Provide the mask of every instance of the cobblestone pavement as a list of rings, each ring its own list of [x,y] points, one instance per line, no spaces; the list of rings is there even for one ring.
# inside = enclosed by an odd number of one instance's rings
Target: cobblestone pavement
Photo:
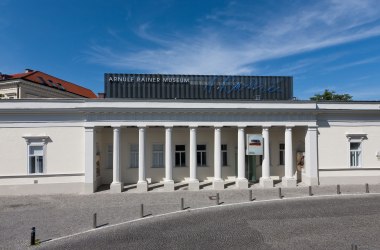
[[[160,220],[164,222],[167,220],[179,225],[193,219],[186,214],[199,213],[202,220],[202,213],[208,209],[198,211],[193,209],[217,205],[216,201],[209,198],[219,192],[221,205],[213,210],[222,212],[217,213],[221,220],[214,218],[215,225],[222,225],[226,215],[232,214],[237,207],[228,205],[234,203],[248,202],[249,190],[241,190],[233,189],[218,191],[208,189],[199,191],[186,191],[164,192],[153,191],[145,193],[136,193],[126,192],[118,194],[112,194],[106,191],[88,195],[43,195],[15,196],[0,196],[0,249],[22,249],[29,248],[31,227],[37,227],[37,238],[42,242],[40,246],[44,247],[54,246],[58,241],[50,241],[57,238],[86,231],[91,230],[93,225],[93,214],[97,213],[97,225],[102,226],[95,231],[100,233],[104,230],[116,230],[112,225],[140,218],[140,206],[144,203],[144,215],[149,215],[146,219],[134,222],[133,227],[143,235],[134,234],[137,238],[146,236],[143,231],[139,231],[138,227],[139,223],[151,226],[150,221]],[[338,198],[336,186],[320,186],[312,187],[313,197],[306,199],[298,199],[299,206],[304,207],[303,202],[316,201],[312,204],[307,206],[311,209],[321,203],[318,197],[333,195],[327,199],[336,204],[334,208],[338,211],[334,218],[339,216],[339,209],[344,210],[344,204],[339,208],[341,199],[351,200],[347,197],[377,197],[380,192],[380,185],[370,185],[370,195],[365,194],[364,185],[353,185],[347,186],[341,185],[342,197]],[[277,204],[278,209],[284,204],[290,203],[293,197],[309,197],[309,187],[282,188],[283,199],[279,200],[279,188],[269,189],[251,188],[256,201],[273,200],[277,203],[269,202],[252,202],[241,206],[252,209],[252,205],[263,207],[261,214],[265,214],[265,204]],[[180,198],[184,198],[185,207],[189,208],[187,213],[180,213],[159,217],[157,215],[173,212],[180,210]],[[231,224],[227,228],[234,229],[233,220],[238,220],[237,216],[232,218]],[[364,221],[371,221],[371,213],[369,213]],[[202,237],[202,230],[193,233]],[[273,218],[273,213],[267,213],[268,218]],[[355,196],[344,196],[348,194],[360,194]],[[380,201],[375,208],[379,211]],[[223,232],[228,233],[227,229],[219,229]],[[190,230],[198,230],[195,225]],[[251,218],[255,225],[256,219]],[[294,230],[289,225],[288,230]],[[261,227],[259,237],[263,232]],[[267,244],[259,245],[265,248]],[[174,221],[175,219],[179,219],[178,223]],[[373,208],[368,205],[368,210]],[[265,227],[265,223],[260,226]],[[347,212],[346,216],[350,216]]]

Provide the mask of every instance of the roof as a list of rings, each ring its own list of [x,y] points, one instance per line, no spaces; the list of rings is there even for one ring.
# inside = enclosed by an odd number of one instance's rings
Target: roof
[[[7,75],[6,80],[13,79],[21,79],[25,80],[42,85],[57,89],[62,91],[66,91],[86,98],[97,98],[96,94],[91,91],[91,90],[72,83],[58,78],[47,74],[40,71],[29,71],[31,72],[20,73],[11,75]]]

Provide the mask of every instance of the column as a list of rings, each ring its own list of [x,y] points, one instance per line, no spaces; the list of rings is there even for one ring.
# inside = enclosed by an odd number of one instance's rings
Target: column
[[[113,127],[113,180],[110,187],[112,193],[113,192],[122,192],[123,188],[123,184],[120,181],[120,127]]]
[[[319,184],[318,177],[318,144],[318,127],[316,126],[309,126],[306,134],[305,143],[305,161],[304,159],[305,167],[305,173],[302,173],[302,181],[308,185],[317,185]]]
[[[297,185],[297,181],[294,175],[293,151],[292,132],[292,126],[286,126],[285,131],[285,175],[282,179],[282,186],[287,187],[296,187]]]
[[[197,128],[193,126],[194,127],[190,127],[190,171],[189,186],[189,190],[195,191],[193,190],[199,190],[199,182],[196,176],[197,166],[197,153],[196,130]]]
[[[146,129],[143,125],[142,127],[138,127],[139,135],[139,179],[137,183],[137,191],[140,192],[147,192],[148,190],[148,185],[146,180],[145,165],[145,129]]]
[[[248,188],[248,181],[245,177],[245,134],[244,127],[238,127],[238,153],[237,157],[238,163],[238,176],[236,182],[236,184],[237,188],[242,189]]]
[[[221,165],[221,156],[222,158],[221,151],[221,127],[215,127],[214,130],[214,173],[213,188],[217,190],[221,190],[224,189],[224,182],[222,179],[221,170],[222,172]]]
[[[262,176],[260,179],[260,185],[265,188],[273,187],[273,181],[270,177],[270,146],[269,127],[263,127],[262,136],[263,134],[264,151],[262,167]]]
[[[174,182],[172,178],[172,131],[172,127],[165,127],[165,172],[164,189],[167,191],[174,191]]]
[[[85,127],[85,180],[83,193],[93,193],[95,192],[97,187],[96,182],[95,158],[95,146],[94,139],[95,135],[94,131],[94,127]]]

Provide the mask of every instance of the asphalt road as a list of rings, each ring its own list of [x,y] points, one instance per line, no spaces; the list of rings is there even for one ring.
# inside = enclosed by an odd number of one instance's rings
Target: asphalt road
[[[222,206],[197,210],[193,209],[184,212],[158,217],[149,218],[116,226],[100,228],[96,230],[63,239],[47,242],[40,245],[40,249],[182,249],[351,249],[351,243],[357,244],[358,249],[380,249],[380,195],[364,195],[362,196],[342,196],[280,200],[275,200],[267,202],[254,202],[240,205]]]

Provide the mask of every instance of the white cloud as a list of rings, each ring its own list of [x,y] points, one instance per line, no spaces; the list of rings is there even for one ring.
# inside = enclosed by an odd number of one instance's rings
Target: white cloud
[[[380,35],[380,26],[379,22],[380,10],[377,6],[377,1],[366,0],[358,1],[351,0],[343,1],[334,0],[332,1],[319,1],[310,6],[299,6],[289,9],[287,14],[267,13],[265,18],[255,15],[255,9],[251,6],[240,6],[236,3],[230,4],[227,8],[211,13],[201,20],[200,28],[192,34],[182,34],[174,33],[165,35],[154,33],[155,27],[150,23],[145,23],[140,26],[136,33],[140,38],[155,44],[153,48],[127,49],[115,50],[107,46],[99,45],[92,46],[87,53],[90,62],[110,66],[121,69],[136,70],[142,70],[150,72],[163,73],[212,74],[251,74],[256,72],[255,64],[265,60],[283,57],[368,38]]]

